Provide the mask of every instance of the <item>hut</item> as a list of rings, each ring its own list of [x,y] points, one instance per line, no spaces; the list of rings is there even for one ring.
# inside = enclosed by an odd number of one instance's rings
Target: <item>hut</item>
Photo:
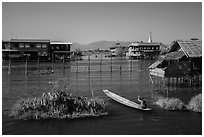
[[[64,60],[62,59],[66,60],[70,60],[71,56],[70,48],[71,48],[72,43],[70,42],[54,41],[51,41],[50,44],[50,58],[53,60],[52,58],[54,58],[54,60]]]
[[[190,40],[192,41],[174,41],[172,45],[168,52],[165,56],[161,57],[155,62],[151,65],[149,67],[151,79],[153,77],[153,83],[156,80],[158,84],[158,81],[164,81],[169,78],[174,80],[176,82],[181,82],[179,83],[186,82],[192,84],[192,81],[196,81],[197,84],[197,80],[201,79],[202,71],[202,41],[194,41]]]

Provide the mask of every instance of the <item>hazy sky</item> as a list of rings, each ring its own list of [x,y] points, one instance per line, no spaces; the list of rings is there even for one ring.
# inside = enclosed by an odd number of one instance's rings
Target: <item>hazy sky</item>
[[[202,40],[202,3],[153,3],[143,3],[134,2],[130,3],[59,3],[14,3],[8,2],[2,4],[2,40],[8,40],[11,38],[47,38],[53,40],[59,40],[71,42],[77,42],[83,44],[88,44],[88,43],[102,40],[115,41],[117,40],[122,41],[147,41],[149,32],[151,30],[153,41],[162,42],[167,44],[178,39],[187,40],[192,37],[196,37]]]

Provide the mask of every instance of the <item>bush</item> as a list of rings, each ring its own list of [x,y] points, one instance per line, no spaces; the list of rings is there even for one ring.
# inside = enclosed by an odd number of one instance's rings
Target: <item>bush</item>
[[[13,116],[18,119],[36,119],[57,118],[61,118],[59,119],[66,118],[71,118],[69,119],[81,117],[94,116],[107,115],[106,106],[105,108],[105,103],[102,99],[98,98],[88,98],[83,96],[79,97],[73,96],[71,94],[67,94],[64,92],[60,91],[56,91],[45,93],[43,93],[42,97],[35,98],[23,99],[19,100],[14,106],[11,112],[11,116]]]
[[[193,111],[198,112],[202,112],[202,94],[199,94],[197,95],[191,99],[187,106],[187,109]]]
[[[162,98],[162,97],[158,99],[155,103],[157,105],[166,110],[181,110],[185,109],[185,104],[180,100],[176,98]]]

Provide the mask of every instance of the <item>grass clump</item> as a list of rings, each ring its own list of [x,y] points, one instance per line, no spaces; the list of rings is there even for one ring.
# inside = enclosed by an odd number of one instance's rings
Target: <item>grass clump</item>
[[[165,98],[161,97],[154,103],[157,105],[162,108],[166,110],[184,110],[185,109],[185,105],[180,99],[176,98]]]
[[[187,106],[187,109],[195,112],[202,112],[202,94],[197,94],[199,95],[194,96],[190,101]]]
[[[74,96],[71,94],[66,94],[65,92],[59,91],[57,89],[57,91],[45,93],[40,97],[34,98],[22,99],[18,101],[17,102],[14,106],[11,112],[11,116],[13,116],[18,119],[25,119],[23,120],[30,119],[38,119],[57,118],[61,119],[66,118],[70,118],[70,119],[82,117],[95,116],[107,115],[108,114],[106,110],[105,103],[102,99],[98,98],[89,98],[82,96],[78,97]]]

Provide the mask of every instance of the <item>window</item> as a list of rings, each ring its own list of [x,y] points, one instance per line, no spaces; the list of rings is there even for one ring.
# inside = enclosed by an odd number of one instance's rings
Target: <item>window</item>
[[[6,43],[2,44],[2,49],[5,49],[6,45]]]
[[[48,45],[44,44],[43,43],[42,48],[46,48],[47,46]]]
[[[36,48],[37,46],[37,48],[41,48],[41,44],[37,44]]]
[[[25,45],[25,48],[29,48],[30,46],[27,42]]]
[[[19,46],[20,48],[24,48],[24,44],[22,43],[20,43]]]

